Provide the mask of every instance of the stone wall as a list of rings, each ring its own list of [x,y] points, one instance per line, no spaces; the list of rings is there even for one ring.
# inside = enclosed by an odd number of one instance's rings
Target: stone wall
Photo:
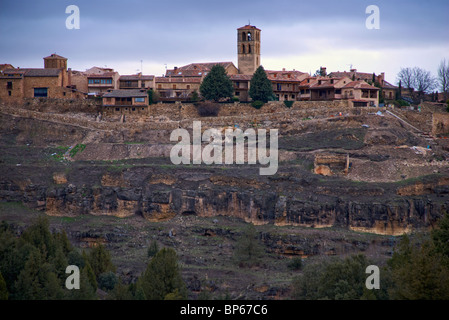
[[[432,119],[432,135],[435,136],[441,135],[445,136],[449,135],[449,113],[434,113]]]

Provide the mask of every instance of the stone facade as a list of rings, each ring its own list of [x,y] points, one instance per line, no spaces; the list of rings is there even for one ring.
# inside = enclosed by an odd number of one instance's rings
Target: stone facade
[[[237,38],[238,60],[238,65],[239,73],[244,74],[252,75],[255,71],[260,65],[260,40],[261,30],[255,27],[256,26],[247,25],[237,29]]]

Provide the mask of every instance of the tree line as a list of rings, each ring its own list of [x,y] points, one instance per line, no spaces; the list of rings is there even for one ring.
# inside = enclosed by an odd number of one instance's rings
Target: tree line
[[[444,94],[444,100],[449,99],[449,61],[442,59],[438,67],[437,76],[433,76],[430,71],[428,71],[419,67],[409,67],[401,68],[397,76],[397,82],[399,86],[408,90],[416,92],[417,98],[423,98],[424,95],[433,92],[435,89]],[[438,100],[438,95],[437,97],[433,100]],[[438,91],[435,93],[438,94]]]
[[[188,289],[182,277],[177,255],[173,248],[164,248],[160,249],[156,241],[152,241],[147,250],[148,263],[144,271],[134,282],[126,283],[116,273],[116,268],[111,259],[111,254],[101,243],[88,250],[81,250],[73,247],[64,231],[54,233],[50,233],[48,218],[40,217],[36,222],[19,235],[11,226],[3,222],[0,226],[0,300],[94,300],[98,299],[125,300],[183,300],[188,298]],[[300,257],[289,259],[287,267],[298,275],[292,279],[290,298],[298,300],[341,300],[375,299],[380,300],[449,300],[449,214],[445,214],[431,232],[426,232],[411,236],[403,235],[392,255],[380,269],[380,289],[368,290],[365,285],[367,266],[376,264],[361,253],[344,258],[335,257],[323,259],[317,262],[304,263]],[[264,246],[254,225],[248,224],[243,230],[236,243],[232,259],[238,268],[250,268],[259,267],[263,264],[265,253]],[[65,272],[67,265],[77,265],[80,270],[80,289],[69,290],[64,286],[68,276]],[[197,299],[211,299],[211,295],[202,290]]]
[[[116,300],[140,300],[187,299],[187,289],[181,276],[176,253],[172,248],[164,248],[160,249],[152,244],[151,260],[147,263],[147,268],[134,283],[125,284],[123,280],[116,275],[116,267],[112,262],[110,252],[100,243],[88,250],[80,250],[72,246],[65,231],[50,233],[48,217],[40,216],[32,225],[19,235],[12,226],[2,221],[0,227],[0,300],[95,300],[100,298],[99,293],[99,288],[107,295],[101,298]],[[65,283],[68,276],[66,269],[70,264],[79,267],[79,289],[67,289]]]

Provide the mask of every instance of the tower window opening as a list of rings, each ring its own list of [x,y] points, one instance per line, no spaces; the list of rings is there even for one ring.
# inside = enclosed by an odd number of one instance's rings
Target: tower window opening
[[[242,34],[242,41],[246,41],[246,34],[244,31]]]
[[[250,32],[248,32],[248,38],[247,36],[248,40],[248,41],[252,41],[252,36]]]
[[[251,45],[248,45],[248,53],[251,53]]]

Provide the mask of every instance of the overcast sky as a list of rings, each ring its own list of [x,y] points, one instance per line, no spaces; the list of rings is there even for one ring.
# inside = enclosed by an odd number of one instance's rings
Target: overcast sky
[[[165,71],[165,65],[170,68],[196,62],[232,61],[237,67],[236,29],[249,23],[261,29],[261,62],[265,69],[274,70],[285,68],[314,73],[321,65],[329,71],[340,71],[349,70],[351,66],[362,72],[377,73],[385,72],[388,81],[396,84],[396,75],[400,68],[418,66],[436,74],[438,65],[443,58],[449,59],[449,0],[412,1],[408,0],[322,0],[318,1],[284,0],[239,1],[235,0],[186,0],[182,1],[124,0],[119,1],[109,0],[0,0],[0,63],[10,63],[16,67],[44,67],[42,58],[52,53],[56,53],[68,58],[68,66],[75,70],[83,71],[93,66],[110,67],[122,74],[134,74],[142,68],[144,74],[162,75]],[[369,15],[364,12],[369,5],[378,5],[380,12],[380,29],[366,29],[365,22]],[[66,20],[69,14],[64,13],[68,5],[77,5],[80,11],[80,29],[66,29]]]

